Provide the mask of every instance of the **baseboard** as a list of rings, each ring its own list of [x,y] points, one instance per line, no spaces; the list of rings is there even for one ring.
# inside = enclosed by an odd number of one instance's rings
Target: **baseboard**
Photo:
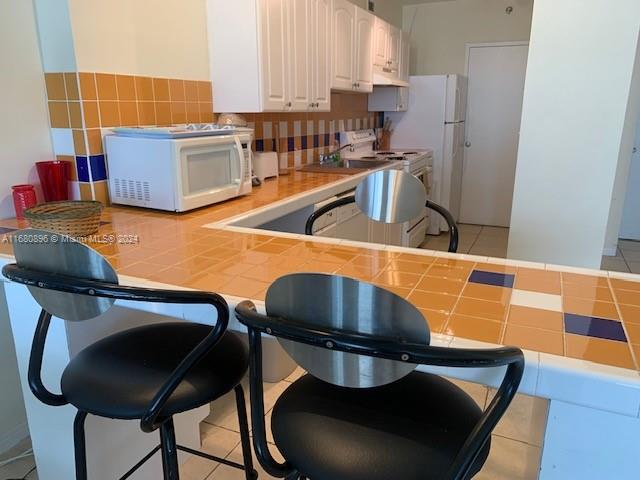
[[[0,453],[3,453],[9,450],[15,446],[21,441],[29,436],[28,424],[24,422],[14,427],[12,430],[0,433]]]

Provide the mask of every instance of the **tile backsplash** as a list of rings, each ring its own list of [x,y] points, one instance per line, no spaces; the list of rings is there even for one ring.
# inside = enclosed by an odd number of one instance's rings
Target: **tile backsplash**
[[[119,126],[158,126],[174,124],[214,122],[217,118],[212,101],[212,84],[206,81],[88,72],[44,73],[55,154],[58,159],[73,162],[72,179],[77,186],[75,194],[83,199],[96,199],[108,205],[107,169],[101,130]],[[320,153],[324,153],[336,143],[340,132],[353,129],[370,128],[380,125],[383,116],[368,111],[367,96],[362,94],[332,93],[332,112],[315,113],[255,113],[243,114],[255,132],[253,151],[275,151],[279,153],[280,168],[294,168],[314,161]]]

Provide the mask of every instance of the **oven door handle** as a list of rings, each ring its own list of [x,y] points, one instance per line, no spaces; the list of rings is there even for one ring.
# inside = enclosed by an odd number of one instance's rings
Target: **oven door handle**
[[[238,151],[240,165],[239,163],[239,173],[238,190],[238,194],[240,194],[242,190],[244,181],[245,171],[244,162],[245,164],[244,151],[242,145],[238,136],[234,136],[237,151]]]

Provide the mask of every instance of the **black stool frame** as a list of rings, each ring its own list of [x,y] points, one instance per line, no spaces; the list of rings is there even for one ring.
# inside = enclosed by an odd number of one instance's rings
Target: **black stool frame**
[[[416,364],[463,368],[489,368],[506,366],[506,373],[495,396],[466,441],[443,480],[461,480],[465,479],[476,458],[515,395],[524,371],[524,356],[521,350],[511,347],[481,350],[444,348],[408,343],[398,338],[387,338],[354,332],[322,328],[299,323],[294,320],[270,317],[257,313],[255,305],[249,301],[244,301],[235,308],[239,321],[248,327],[250,348],[250,394],[254,449],[260,463],[269,475],[293,480],[300,478],[300,473],[288,462],[278,464],[269,451],[266,437],[262,377],[262,352],[261,341],[262,333],[314,346],[339,351]]]
[[[141,429],[147,433],[160,429],[160,443],[118,480],[126,480],[160,449],[165,480],[179,479],[179,473],[177,451],[179,450],[236,468],[244,470],[247,480],[256,479],[258,475],[253,466],[244,392],[240,384],[234,388],[238,413],[244,465],[176,444],[173,418],[161,416],[163,407],[190,370],[217,344],[227,329],[229,317],[228,305],[222,297],[214,293],[139,288],[83,279],[23,268],[11,263],[2,269],[3,275],[11,281],[28,286],[68,293],[103,298],[158,303],[189,304],[209,304],[217,310],[217,321],[211,332],[183,359],[157,393],[140,422]],[[28,383],[35,397],[47,405],[62,406],[69,403],[63,395],[50,392],[42,383],[41,370],[46,339],[52,315],[43,309],[39,317],[32,345],[28,370]],[[84,425],[88,412],[78,410],[74,422],[74,440],[76,480],[88,480]]]
[[[427,200],[425,207],[433,210],[445,218],[449,229],[449,236],[450,236],[448,252],[455,253],[457,252],[459,240],[459,231],[455,220],[450,212],[439,204]],[[341,206],[347,205],[356,202],[355,195],[343,197],[323,206],[314,212],[308,219],[305,226],[305,235],[313,235],[313,225],[321,216]]]

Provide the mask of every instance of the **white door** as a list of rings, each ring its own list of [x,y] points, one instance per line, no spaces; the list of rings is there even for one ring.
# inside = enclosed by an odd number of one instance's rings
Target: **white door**
[[[635,144],[630,167],[626,196],[623,213],[622,226],[621,224],[620,239],[640,240],[640,118],[637,125],[637,130]]]
[[[389,50],[388,54],[389,68],[391,68],[396,76],[399,76],[399,69],[401,54],[401,30],[398,28],[390,25],[389,30]]]
[[[388,53],[389,31],[390,25],[378,17],[375,18],[374,50],[374,65],[382,68],[388,66],[387,62],[388,60]]]
[[[287,109],[288,105],[287,79],[288,71],[285,67],[288,58],[287,17],[287,0],[262,0],[260,17],[261,27],[262,60],[263,74],[262,82],[263,106],[264,110],[279,111]]]
[[[308,0],[288,0],[289,50],[288,62],[290,101],[292,102],[291,109],[295,111],[308,111],[311,107],[311,77],[310,73],[311,55],[310,14],[309,9],[310,5]]]
[[[355,28],[355,24],[356,6],[347,0],[334,0],[333,24],[333,56],[332,79],[332,87],[337,89],[346,90],[352,90],[354,82]]]
[[[356,89],[361,92],[373,92],[373,69],[372,56],[375,16],[362,9],[358,8],[356,15],[356,54],[355,77]]]
[[[312,102],[315,103],[313,109],[321,111],[330,111],[331,90],[330,80],[331,58],[331,0],[311,0],[311,23],[310,28],[313,33],[311,41],[312,43],[312,54],[310,59],[312,64],[312,72],[311,76],[312,86]]]
[[[468,68],[468,95],[466,119],[466,144],[463,174],[460,222],[467,223],[508,227],[510,222],[522,108],[523,93],[528,51],[528,45],[473,46],[469,49]]]

